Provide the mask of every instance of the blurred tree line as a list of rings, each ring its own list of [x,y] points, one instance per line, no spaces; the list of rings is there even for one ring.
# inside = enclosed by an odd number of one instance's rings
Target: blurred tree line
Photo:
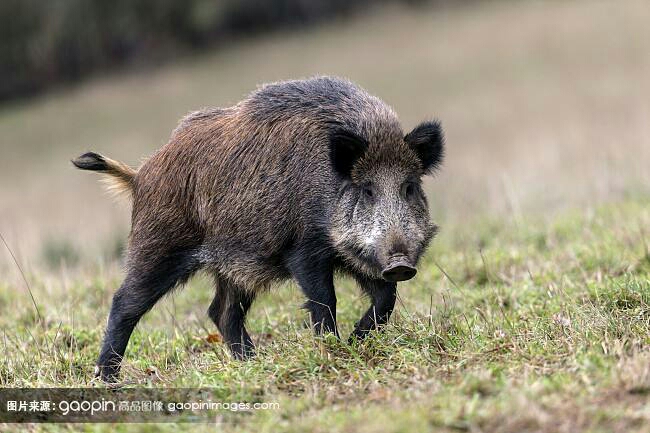
[[[200,49],[243,34],[258,33],[276,28],[310,24],[331,17],[343,15],[381,3],[394,2],[421,3],[417,0],[159,0],[0,0],[0,100],[18,97],[42,90],[56,83],[76,80],[98,70],[107,70],[122,64],[138,62],[156,62],[183,50]]]

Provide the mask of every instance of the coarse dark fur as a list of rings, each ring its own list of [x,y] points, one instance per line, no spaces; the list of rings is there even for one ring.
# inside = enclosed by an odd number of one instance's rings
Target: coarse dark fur
[[[136,170],[92,152],[72,161],[78,168],[103,172],[117,180],[116,189],[130,191],[133,197],[132,226],[126,258],[127,276],[113,299],[103,346],[97,364],[97,374],[105,381],[115,380],[131,333],[140,318],[164,295],[202,268],[214,275],[216,293],[208,311],[236,358],[245,359],[254,353],[253,343],[244,326],[246,313],[257,294],[275,282],[293,277],[304,292],[315,331],[337,333],[333,272],[340,271],[353,276],[373,303],[357,324],[351,338],[362,338],[388,321],[396,300],[396,282],[413,277],[416,263],[436,231],[430,220],[420,178],[438,168],[443,156],[443,135],[438,121],[424,122],[405,136],[392,108],[348,81],[324,76],[305,80],[282,82],[263,86],[235,106],[222,109],[207,109],[189,114],[172,133],[171,140]]]

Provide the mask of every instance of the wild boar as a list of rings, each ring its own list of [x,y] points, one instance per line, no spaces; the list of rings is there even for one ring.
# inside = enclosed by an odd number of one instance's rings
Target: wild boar
[[[395,113],[388,105],[347,80],[325,76],[263,85],[233,107],[204,109],[187,115],[173,132],[169,141],[137,170],[91,151],[72,161],[77,168],[108,174],[116,189],[133,195],[132,224],[126,256],[126,279],[114,295],[95,375],[106,381],[115,381],[131,334],[139,319],[164,295],[202,268],[214,276],[216,294],[207,311],[235,358],[244,359],[254,355],[254,344],[245,327],[245,317],[256,295],[276,282],[293,277],[304,293],[312,325],[317,333],[338,333],[336,323],[335,270],[354,277],[372,304],[356,325],[350,339],[359,339],[388,322],[396,301],[396,282],[415,277],[417,263],[437,229],[430,220],[421,178],[440,167],[444,148],[443,134],[438,121],[426,121],[405,135]]]

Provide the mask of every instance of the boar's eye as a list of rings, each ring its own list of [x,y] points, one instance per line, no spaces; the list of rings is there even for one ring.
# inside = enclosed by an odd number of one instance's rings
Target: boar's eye
[[[365,185],[367,186],[363,186],[362,189],[363,195],[367,198],[373,198],[374,196],[374,192],[372,188],[372,187]]]
[[[402,189],[403,195],[404,195],[406,199],[412,199],[416,196],[417,192],[417,186],[414,182],[410,181],[408,181],[403,184]]]
[[[405,189],[405,194],[407,197],[408,198],[412,197],[415,192],[415,186],[411,183],[407,183]]]

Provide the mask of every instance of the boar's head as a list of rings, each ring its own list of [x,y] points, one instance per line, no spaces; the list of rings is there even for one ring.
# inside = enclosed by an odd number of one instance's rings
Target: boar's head
[[[430,221],[427,200],[422,187],[422,177],[433,172],[440,166],[444,151],[444,139],[440,124],[433,121],[422,123],[404,137],[398,127],[381,133],[360,134],[344,127],[337,128],[330,135],[331,161],[340,181],[340,185],[330,218],[330,234],[337,250],[347,264],[368,276],[393,282],[407,280],[415,276],[417,262],[438,228]]]

